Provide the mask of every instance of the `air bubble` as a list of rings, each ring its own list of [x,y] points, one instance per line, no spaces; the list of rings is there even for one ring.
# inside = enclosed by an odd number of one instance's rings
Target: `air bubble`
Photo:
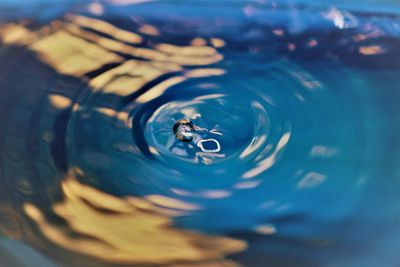
[[[180,120],[176,121],[173,127],[173,131],[177,139],[184,142],[188,142],[192,141],[195,134],[194,124],[189,120],[187,119],[182,119]]]

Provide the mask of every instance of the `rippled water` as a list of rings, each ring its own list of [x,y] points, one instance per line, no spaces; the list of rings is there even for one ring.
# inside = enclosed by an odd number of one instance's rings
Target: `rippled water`
[[[25,7],[4,2],[0,26],[0,156],[0,266],[246,266],[252,267],[279,266],[400,266],[398,248],[400,244],[400,108],[400,20],[397,2],[359,4],[340,1],[336,7],[311,1],[209,1],[111,1],[103,2],[38,3]],[[181,119],[191,122],[190,138],[183,143],[174,133],[174,124]]]

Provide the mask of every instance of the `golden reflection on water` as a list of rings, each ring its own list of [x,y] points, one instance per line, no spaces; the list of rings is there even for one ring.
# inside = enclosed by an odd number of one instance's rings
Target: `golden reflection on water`
[[[242,241],[223,237],[215,237],[189,231],[174,228],[169,209],[197,209],[197,206],[169,198],[153,195],[146,198],[131,197],[119,198],[100,191],[94,188],[79,182],[75,177],[77,171],[71,170],[69,176],[62,181],[63,201],[52,204],[52,209],[55,214],[65,220],[69,228],[50,223],[44,211],[32,203],[24,203],[24,211],[37,225],[44,236],[54,243],[69,250],[95,257],[104,261],[114,263],[139,264],[169,264],[181,262],[198,262],[210,261],[214,264],[220,262],[221,266],[226,266],[223,260],[225,255],[237,252],[245,249],[246,243]]]
[[[164,43],[157,44],[152,48],[137,47],[133,45],[143,41],[142,37],[137,34],[120,29],[104,21],[83,16],[67,15],[64,20],[55,21],[47,28],[45,34],[43,29],[33,33],[22,25],[10,25],[0,32],[1,39],[5,42],[28,45],[28,48],[36,52],[41,60],[52,67],[60,73],[82,78],[88,73],[97,70],[107,64],[121,64],[90,80],[89,85],[95,90],[100,90],[104,93],[126,96],[131,94],[138,90],[148,83],[165,74],[183,70],[183,66],[200,66],[212,64],[221,60],[222,56],[213,46],[197,45],[180,46]],[[203,77],[215,75],[222,75],[225,71],[218,69],[199,69],[188,72],[183,76],[175,76],[158,84],[137,99],[138,102],[147,102],[163,94],[165,90],[190,78]],[[157,29],[153,26],[145,25],[139,29],[155,34]],[[210,40],[216,47],[225,45],[223,40],[219,39]],[[140,59],[131,59],[126,61],[119,53],[129,55]]]
[[[219,38],[211,38],[210,40],[213,46],[217,48],[220,48],[225,46],[225,41]]]
[[[165,91],[173,86],[183,82],[189,78],[195,78],[224,75],[224,70],[218,69],[198,69],[196,70],[187,71],[184,76],[180,76],[172,77],[156,85],[149,90],[145,93],[135,100],[139,103],[145,103],[154,99],[163,94]]]
[[[65,109],[71,106],[72,102],[70,98],[61,95],[53,94],[48,96],[50,103],[52,106],[58,109]]]
[[[96,258],[101,261],[113,264],[156,265],[181,267],[188,266],[226,267],[238,266],[233,262],[224,258],[228,255],[244,250],[247,246],[244,241],[220,236],[211,236],[174,227],[174,217],[197,211],[203,207],[173,198],[160,195],[147,195],[142,198],[130,196],[121,198],[103,192],[79,181],[84,174],[81,170],[75,168],[70,170],[61,182],[62,199],[45,208],[30,202],[24,203],[23,208],[25,213],[36,225],[45,238],[57,245],[71,251]],[[0,37],[3,43],[21,45],[36,53],[39,59],[61,74],[73,76],[87,81],[93,91],[122,96],[126,96],[138,90],[148,83],[168,73],[179,72],[179,74],[158,84],[139,97],[138,102],[146,102],[160,95],[169,88],[188,79],[206,77],[225,74],[224,70],[205,67],[184,72],[184,66],[204,66],[221,61],[222,55],[215,49],[225,45],[224,40],[215,38],[210,40],[211,46],[207,46],[208,41],[197,37],[187,46],[178,46],[164,43],[145,48],[134,46],[145,39],[138,34],[124,30],[104,21],[83,16],[69,15],[64,18],[53,22],[34,32],[22,24],[11,24],[0,26]],[[72,111],[78,111],[79,105],[66,96],[54,94],[48,97],[49,104],[58,110],[62,110],[72,107]],[[126,127],[130,127],[126,111],[118,112],[111,108],[99,106],[94,111],[108,118],[117,118]],[[232,193],[223,191],[204,191],[201,196],[208,198],[226,198]],[[154,37],[160,34],[157,28],[151,25],[142,25],[137,31]],[[107,64],[117,64],[89,81],[86,75],[90,72],[95,71]],[[91,14],[102,14],[102,5],[94,4],[88,7]],[[62,222],[55,222],[49,218],[56,216],[62,218]],[[125,60],[121,54],[132,55],[135,59]]]
[[[127,73],[121,73],[121,69],[116,68],[110,69],[111,73],[103,73],[107,76],[116,72],[118,76],[129,74],[128,77],[117,77],[118,81],[115,87],[138,87],[168,72],[175,71],[184,66],[201,66],[216,63],[224,57],[212,46],[200,45],[177,46],[170,44],[156,44],[153,49],[149,47],[143,48],[134,45],[143,42],[143,37],[135,33],[123,30],[107,22],[97,19],[74,15],[68,15],[62,20],[54,21],[36,32],[30,30],[22,24],[13,24],[3,25],[0,29],[0,38],[4,43],[28,45],[28,48],[36,52],[42,61],[51,66],[60,73],[80,77],[107,64],[116,63],[121,63],[125,60],[119,54],[125,54],[137,58],[124,63],[128,66],[120,67]],[[143,25],[141,30],[155,35],[159,29],[149,25]],[[224,42],[220,39],[215,39],[210,41],[217,47],[223,46]],[[138,72],[146,77],[143,81],[132,76],[137,76]],[[134,64],[135,68],[130,69]],[[129,68],[129,72],[124,69]]]
[[[360,54],[365,55],[377,55],[382,54],[386,51],[385,50],[383,47],[376,45],[374,46],[361,46],[358,51],[359,51]]]
[[[95,44],[90,43],[78,37],[76,37],[62,30],[60,30],[34,43],[29,47],[34,51],[39,53],[40,58],[45,62],[56,69],[60,73],[69,75],[80,76],[88,72],[93,71],[106,64],[120,62],[124,59],[123,58],[106,50]]]
[[[65,18],[79,26],[97,31],[110,36],[117,40],[128,43],[135,44],[139,43],[143,41],[142,37],[137,34],[124,30],[120,29],[109,23],[99,19],[96,19],[83,16],[73,15],[67,15]]]

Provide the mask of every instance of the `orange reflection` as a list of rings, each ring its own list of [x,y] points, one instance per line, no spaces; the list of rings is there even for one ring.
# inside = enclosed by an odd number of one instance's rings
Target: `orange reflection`
[[[153,36],[159,36],[160,34],[160,33],[157,28],[153,26],[148,24],[145,24],[141,26],[138,30],[140,32],[144,34],[150,35]]]
[[[380,46],[363,46],[358,49],[359,53],[363,55],[377,55],[382,54],[386,51]]]
[[[135,197],[118,198],[78,182],[74,175],[77,171],[71,171],[69,176],[62,183],[62,190],[64,194],[64,200],[52,206],[54,213],[68,223],[69,228],[51,223],[47,220],[45,213],[37,206],[31,203],[24,203],[24,211],[38,226],[44,236],[54,243],[66,249],[94,257],[110,263],[137,264],[157,264],[179,266],[194,266],[188,263],[199,263],[207,261],[206,266],[234,266],[233,264],[225,261],[223,256],[246,249],[246,245],[243,241],[222,237],[213,237],[194,232],[177,229],[172,226],[172,219],[161,211],[172,207],[187,208],[192,209],[192,205],[182,203],[176,200],[168,199],[158,196],[148,196],[152,201]],[[165,208],[159,208],[152,203],[161,204]],[[177,264],[187,262],[183,265]]]
[[[191,42],[191,45],[194,46],[205,46],[207,45],[207,41],[203,38],[197,37],[198,38],[194,38]]]

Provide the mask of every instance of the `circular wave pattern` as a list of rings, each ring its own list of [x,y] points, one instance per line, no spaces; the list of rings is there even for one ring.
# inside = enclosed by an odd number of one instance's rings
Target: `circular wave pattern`
[[[279,215],[295,195],[299,198],[292,208],[299,213],[314,213],[314,207],[321,213],[320,208],[307,205],[328,180],[329,161],[346,148],[341,144],[345,141],[354,145],[358,142],[351,133],[360,131],[357,126],[345,125],[346,119],[338,102],[343,100],[328,87],[333,82],[332,69],[320,75],[329,75],[321,78],[312,76],[311,72],[288,60],[277,60],[255,74],[253,69],[237,72],[241,68],[233,64],[217,77],[195,77],[163,89],[163,93],[145,102],[140,101],[141,96],[128,102],[124,106],[112,107],[111,118],[102,110],[103,101],[92,95],[82,102],[71,118],[69,133],[72,142],[69,151],[75,153],[70,155],[74,166],[78,166],[87,173],[92,173],[101,184],[104,180],[118,188],[118,192],[143,196],[158,195],[199,206],[199,210],[190,214],[191,220],[198,221],[195,230],[208,231],[234,231],[238,229],[252,231],[261,225],[263,221],[269,225],[265,212],[254,212],[278,197],[284,203],[276,204]],[[190,119],[197,128],[192,142],[184,143],[177,139],[172,130],[173,123],[184,118]],[[236,225],[227,220],[201,221],[202,216],[212,217],[228,209],[233,215],[245,218],[243,222],[238,221]],[[351,203],[356,199],[354,190],[349,190],[343,182],[341,201],[346,202],[348,209],[352,209]],[[198,144],[214,139],[219,145],[217,152],[207,152]],[[328,166],[313,168],[312,161],[326,161]],[[329,185],[324,196],[335,198],[336,192],[331,192]],[[102,166],[91,162],[98,155]],[[107,181],[110,177],[115,177],[117,169],[119,180]],[[351,148],[360,154],[362,145]],[[332,211],[326,211],[326,216],[337,217]],[[342,166],[340,172],[348,172],[348,166]],[[191,223],[182,221],[183,226],[191,228]],[[329,139],[330,146],[324,145],[324,138]],[[153,87],[142,95],[152,94]],[[331,136],[332,131],[336,131],[335,138]],[[119,156],[128,149],[130,153]],[[109,160],[109,166],[102,165]],[[168,78],[174,80],[179,75]],[[132,184],[132,176],[137,180]],[[263,192],[260,196],[254,192]],[[334,73],[341,73],[337,68]]]
[[[182,8],[183,12],[171,13],[169,4],[165,4],[166,15],[150,14],[146,4],[135,9],[138,18],[130,21],[113,19],[126,13],[113,5],[99,17],[106,20],[99,27],[84,14],[62,18],[65,25],[56,32],[57,41],[64,40],[66,32],[75,38],[83,38],[93,53],[110,53],[103,57],[99,70],[88,67],[53,63],[50,42],[36,42],[29,48],[39,53],[60,74],[86,78],[88,85],[78,90],[76,99],[60,96],[50,98],[48,105],[63,112],[51,120],[49,114],[35,116],[54,122],[54,127],[46,132],[51,148],[50,153],[58,173],[75,176],[86,185],[100,191],[101,195],[85,200],[90,206],[129,213],[134,205],[143,221],[159,220],[189,232],[232,237],[215,241],[185,232],[196,245],[183,243],[188,255],[162,254],[158,260],[144,257],[134,263],[168,264],[178,261],[205,261],[245,250],[244,242],[250,245],[248,250],[232,258],[245,266],[257,266],[271,260],[271,266],[288,266],[295,262],[302,266],[321,266],[330,264],[341,249],[354,247],[357,238],[350,233],[357,230],[365,239],[374,237],[389,245],[392,241],[395,195],[393,184],[398,157],[389,151],[398,128],[390,118],[400,116],[393,99],[400,95],[397,87],[399,66],[398,32],[399,18],[354,13],[334,8],[325,9],[265,3],[228,7],[232,14],[218,16],[214,22],[199,8],[199,17],[189,19],[190,12],[195,12],[192,6]],[[59,187],[74,204],[94,192],[62,177]],[[184,118],[194,123],[194,138],[182,143],[173,132],[174,124]],[[53,207],[55,214],[68,222],[71,227],[86,234],[67,213],[74,209],[57,204]],[[24,205],[25,213],[39,225],[44,221],[33,206]],[[176,232],[160,232],[160,236],[176,236],[172,244],[182,244]],[[376,256],[379,249],[370,254],[370,248],[358,245],[362,254]],[[364,261],[357,255],[348,259],[351,267]],[[131,263],[126,257],[105,260],[110,263]],[[21,183],[27,195],[34,195],[31,185]],[[215,254],[211,253],[213,241],[222,247]],[[381,184],[380,173],[385,173],[390,182]],[[204,258],[197,255],[192,247],[201,248]],[[388,262],[395,261],[392,250],[388,250]],[[286,258],[288,249],[296,249],[293,257]],[[123,203],[102,193],[129,200]],[[163,216],[146,218],[152,211]],[[380,229],[376,237],[367,229]],[[64,241],[52,240],[64,247],[68,247]],[[377,192],[387,192],[385,197],[376,197]],[[225,10],[217,3],[214,12]],[[387,231],[380,230],[386,222],[388,226]],[[106,198],[110,204],[99,203]],[[101,259],[100,255],[87,253]]]

